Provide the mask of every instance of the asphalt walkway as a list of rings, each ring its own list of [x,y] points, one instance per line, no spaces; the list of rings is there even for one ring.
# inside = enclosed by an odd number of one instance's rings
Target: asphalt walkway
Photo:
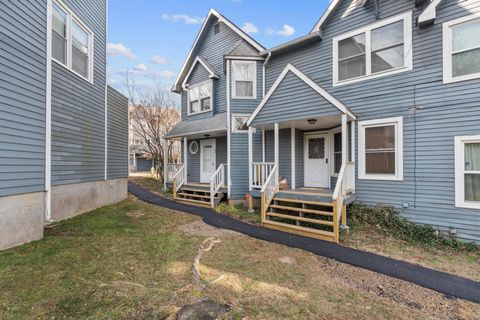
[[[210,209],[183,204],[159,196],[134,184],[129,181],[128,191],[143,201],[171,209],[188,213],[202,217],[204,222],[215,227],[236,231],[255,238],[305,250],[324,257],[330,258],[343,263],[362,268],[410,282],[446,295],[480,303],[480,283],[472,280],[416,265],[410,263],[363,251],[338,245],[333,243],[274,230],[246,223],[225,215],[219,214]]]

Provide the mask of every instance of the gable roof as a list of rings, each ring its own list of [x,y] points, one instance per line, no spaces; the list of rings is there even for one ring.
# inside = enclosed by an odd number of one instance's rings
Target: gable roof
[[[218,21],[225,24],[247,42],[260,52],[265,50],[265,48],[238,27],[215,10],[211,9],[208,14],[199,32],[196,37],[187,57],[178,76],[172,89],[172,91],[176,92],[180,92],[182,90],[181,85],[186,74],[190,66],[194,59],[194,52],[199,42],[203,35],[206,31],[208,25],[212,19],[218,19]]]
[[[260,57],[259,52],[254,49],[249,45],[242,39],[240,39],[232,48],[226,55],[227,56],[241,56]]]
[[[435,20],[436,16],[436,10],[438,6],[442,3],[442,0],[432,0],[430,3],[420,15],[419,14],[418,21],[419,25],[422,26],[427,25],[431,23]]]
[[[247,122],[247,126],[250,126],[251,124],[265,105],[282,82],[286,75],[290,72],[297,76],[301,80],[304,82],[343,113],[349,115],[352,119],[356,119],[356,116],[344,105],[334,97],[322,88],[311,79],[291,64],[288,64],[281,73],[253,113],[250,117]]]
[[[320,18],[311,31],[311,33],[317,32],[323,25],[327,19],[334,11],[340,3],[342,1],[340,0],[333,0],[325,11]]]
[[[215,72],[213,68],[202,58],[199,56],[197,56],[191,66],[189,70],[182,83],[182,87],[186,84],[197,63],[199,63],[206,69],[209,74],[209,78],[211,79],[214,78],[218,79],[219,77]]]

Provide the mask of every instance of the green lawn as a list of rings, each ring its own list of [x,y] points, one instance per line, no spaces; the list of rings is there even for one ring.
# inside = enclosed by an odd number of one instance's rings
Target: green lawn
[[[180,307],[204,299],[209,299],[230,306],[231,310],[223,318],[232,319],[323,319],[473,319],[480,317],[480,309],[478,305],[455,299],[448,299],[441,295],[405,282],[346,265],[302,251],[211,228],[203,224],[198,217],[154,206],[130,198],[118,204],[102,208],[47,228],[45,239],[0,253],[0,319],[160,319],[173,316]],[[192,271],[193,262],[203,241],[210,236],[216,237],[221,241],[200,258],[200,282],[195,282]]]

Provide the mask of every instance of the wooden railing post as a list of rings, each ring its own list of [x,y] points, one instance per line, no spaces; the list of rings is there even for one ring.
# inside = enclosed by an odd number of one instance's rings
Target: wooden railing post
[[[339,242],[339,228],[338,209],[338,199],[334,201],[333,206],[333,228],[334,238],[334,242],[338,244]]]
[[[346,205],[343,205],[342,208],[342,226],[346,226],[347,224],[346,208]]]
[[[265,192],[262,192],[261,195],[261,221],[262,225],[263,225],[266,219],[266,210],[265,205],[266,207],[265,200]]]
[[[176,189],[177,183],[177,178],[174,178],[173,181],[173,196],[174,200],[176,198],[177,188]]]

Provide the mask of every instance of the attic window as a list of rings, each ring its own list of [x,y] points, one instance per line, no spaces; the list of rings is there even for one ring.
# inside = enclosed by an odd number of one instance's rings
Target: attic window
[[[214,34],[217,35],[220,31],[220,23],[216,23],[213,28],[214,30]]]

